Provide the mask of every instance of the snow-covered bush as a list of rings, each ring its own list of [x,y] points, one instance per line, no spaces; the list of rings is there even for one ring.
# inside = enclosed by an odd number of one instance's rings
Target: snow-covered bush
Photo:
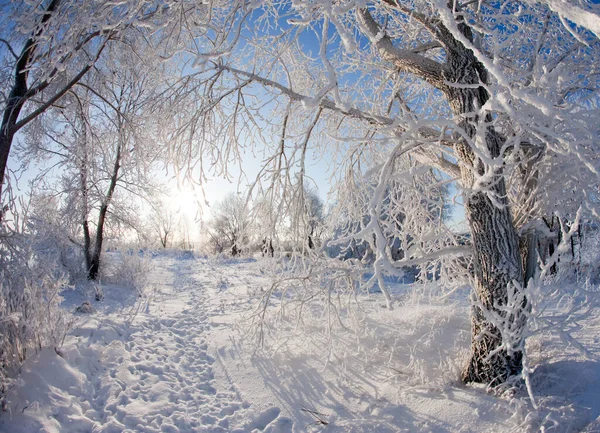
[[[31,245],[31,238],[22,234],[10,232],[2,226],[0,236],[0,398],[2,402],[15,376],[17,369],[26,358],[30,350],[50,346],[59,348],[70,326],[68,317],[60,306],[62,300],[61,292],[69,286],[68,277],[60,275],[60,268],[48,266],[49,262],[44,254],[38,255]]]
[[[150,282],[151,261],[148,254],[142,250],[122,249],[122,250],[105,253],[104,261],[102,270],[101,281],[112,284],[121,286],[138,291],[141,296]]]

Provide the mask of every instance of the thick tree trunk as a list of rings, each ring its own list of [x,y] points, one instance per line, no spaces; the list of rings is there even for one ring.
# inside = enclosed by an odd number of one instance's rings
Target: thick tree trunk
[[[471,233],[474,261],[474,296],[477,301],[473,304],[471,321],[472,337],[470,361],[463,372],[463,381],[485,383],[493,386],[503,382],[510,376],[519,373],[522,367],[521,338],[520,333],[524,325],[524,315],[520,304],[516,311],[506,312],[505,308],[509,299],[509,290],[523,290],[523,275],[518,238],[514,225],[507,197],[505,179],[500,167],[485,167],[464,137],[456,147],[461,170],[461,182],[464,189],[465,214]],[[459,125],[473,141],[477,140],[486,147],[484,151],[492,158],[499,158],[504,139],[490,126],[493,120],[488,115],[483,120],[474,114],[487,100],[489,96],[483,87],[470,88],[459,85],[486,83],[487,77],[486,71],[470,51],[457,43],[450,52],[445,78],[448,82],[459,84],[447,88],[445,92]],[[500,329],[488,319],[491,314],[511,328],[511,341],[504,341]],[[479,190],[473,190],[476,181],[484,174],[489,177],[484,185],[479,185]],[[463,28],[464,33],[470,38],[469,28]],[[508,343],[509,348],[501,347]]]
[[[509,285],[518,290],[522,287],[522,270],[517,236],[512,223],[512,218],[508,206],[499,207],[489,199],[486,194],[479,192],[468,197],[465,205],[466,215],[470,227],[474,251],[474,294],[478,302],[473,305],[471,322],[472,330],[471,357],[467,366],[463,373],[463,381],[468,382],[479,382],[494,385],[504,382],[509,376],[520,373],[522,365],[521,341],[518,334],[511,342],[510,350],[498,349],[504,342],[500,330],[485,317],[486,311],[509,322],[509,326],[518,333],[524,323],[524,313],[519,310],[509,313],[500,309],[507,305]],[[493,191],[500,194],[503,186],[501,179],[497,179],[499,191]]]

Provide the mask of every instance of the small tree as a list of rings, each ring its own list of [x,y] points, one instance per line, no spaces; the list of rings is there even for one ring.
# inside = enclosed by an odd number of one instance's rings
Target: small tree
[[[277,229],[278,219],[275,213],[274,203],[266,197],[263,196],[254,201],[252,209],[252,225],[255,230],[256,237],[260,243],[260,249],[263,256],[269,256],[273,257],[275,252],[274,240],[277,236]]]
[[[320,242],[320,236],[324,223],[323,204],[316,190],[306,190],[304,200],[304,211],[302,215],[301,225],[304,226],[302,230],[306,239],[306,246],[310,249],[314,249]]]

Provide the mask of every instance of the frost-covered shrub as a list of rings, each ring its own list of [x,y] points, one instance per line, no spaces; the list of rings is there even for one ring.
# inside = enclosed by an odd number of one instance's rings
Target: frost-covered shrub
[[[103,282],[126,287],[127,288],[137,290],[140,294],[144,292],[150,281],[151,262],[150,255],[146,253],[142,250],[138,251],[130,250],[123,250],[104,253],[104,258],[101,278]]]
[[[36,252],[36,256],[39,263],[52,268],[57,273],[67,275],[71,283],[85,279],[85,275],[84,256],[81,247],[68,240],[68,238],[61,232],[50,227],[41,227],[37,226],[36,233],[32,240],[32,247]]]
[[[68,275],[71,284],[86,278],[83,249],[79,242],[78,225],[69,220],[65,220],[59,208],[59,203],[55,197],[42,194],[36,194],[31,197],[31,208],[24,218],[28,219],[23,231],[27,232],[31,247],[35,252],[37,265],[53,269],[57,276]]]
[[[61,276],[60,272],[44,254],[38,254],[32,247],[31,237],[20,234],[10,233],[4,227],[0,237],[0,398],[2,402],[14,378],[15,371],[26,358],[30,350],[50,346],[59,347],[70,327],[69,319],[60,306],[62,300],[61,293],[68,285],[68,278]]]

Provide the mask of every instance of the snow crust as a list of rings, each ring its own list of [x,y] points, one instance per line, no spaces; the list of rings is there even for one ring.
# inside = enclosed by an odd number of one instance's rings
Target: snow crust
[[[158,256],[152,259],[151,288],[144,297],[118,286],[106,286],[104,301],[94,303],[93,314],[74,314],[77,322],[60,350],[45,349],[27,359],[17,386],[8,393],[8,411],[0,416],[0,433],[146,432],[418,432],[597,431],[600,421],[600,368],[596,359],[585,359],[575,352],[559,350],[557,340],[539,337],[529,343],[536,370],[532,378],[540,409],[533,411],[524,389],[514,388],[495,396],[481,387],[460,385],[458,375],[469,345],[468,303],[465,292],[446,302],[423,303],[416,300],[409,287],[398,285],[391,291],[398,308],[387,310],[383,294],[373,294],[361,301],[360,331],[336,332],[329,342],[336,350],[325,351],[319,321],[312,320],[298,329],[283,330],[275,342],[259,350],[248,339],[248,315],[273,278],[263,262],[251,260],[223,260]],[[594,357],[600,354],[600,319],[591,316],[582,327],[581,336]],[[65,303],[72,311],[86,299],[84,293],[73,292]]]

